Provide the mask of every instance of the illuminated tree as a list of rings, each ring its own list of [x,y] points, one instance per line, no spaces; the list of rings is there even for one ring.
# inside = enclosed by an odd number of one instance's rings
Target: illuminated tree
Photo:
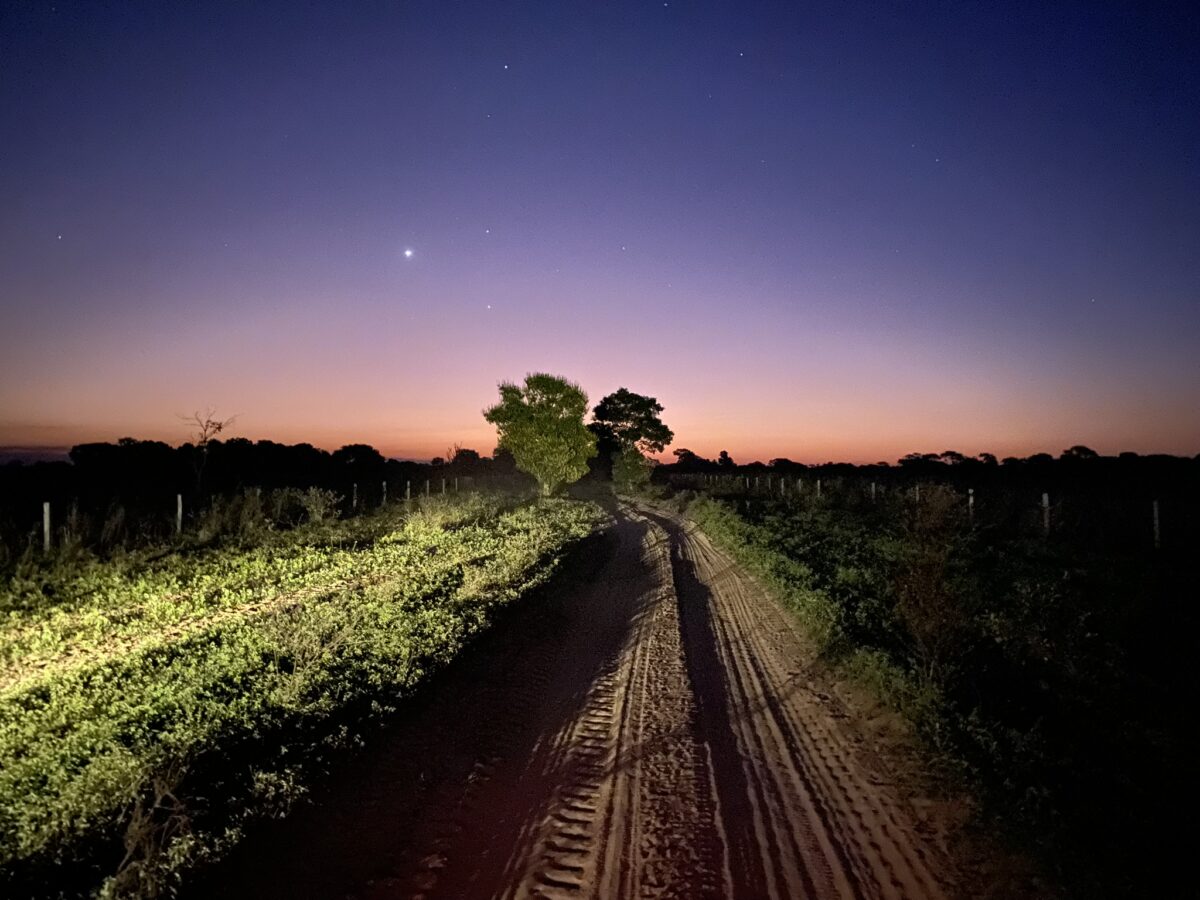
[[[586,394],[579,386],[560,377],[536,372],[526,377],[523,386],[507,382],[499,384],[500,402],[484,411],[485,420],[497,427],[499,448],[510,452],[518,468],[530,474],[538,481],[544,496],[549,496],[562,486],[576,481],[587,472],[587,461],[596,454],[596,437],[582,422],[589,403]]]

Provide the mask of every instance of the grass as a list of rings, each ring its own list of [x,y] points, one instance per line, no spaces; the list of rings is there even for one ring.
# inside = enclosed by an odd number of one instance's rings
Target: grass
[[[125,558],[33,573],[12,581],[0,601],[0,848],[1,894],[45,893],[49,883],[62,892],[149,896],[169,891],[187,869],[223,851],[254,816],[281,812],[300,795],[313,765],[331,747],[350,743],[365,720],[381,715],[487,626],[495,612],[549,577],[566,548],[593,529],[601,514],[594,505],[550,500],[532,505],[475,496],[454,502],[429,501],[411,516],[398,507],[349,521],[320,523],[267,537],[262,545],[200,548],[155,559]]]

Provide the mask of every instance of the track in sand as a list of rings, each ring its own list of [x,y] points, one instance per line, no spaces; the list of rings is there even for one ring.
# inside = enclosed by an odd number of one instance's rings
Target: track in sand
[[[196,884],[200,893],[227,897],[402,898],[939,898],[957,894],[947,851],[905,802],[892,794],[864,741],[830,697],[815,688],[804,675],[811,655],[784,611],[703,534],[669,514],[624,507],[585,571],[563,581],[553,594],[514,614],[401,715],[400,720],[321,790],[313,805],[252,837],[230,859]]]

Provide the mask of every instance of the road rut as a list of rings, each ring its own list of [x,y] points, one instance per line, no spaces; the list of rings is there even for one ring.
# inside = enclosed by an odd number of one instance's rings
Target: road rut
[[[552,601],[521,613],[472,653],[471,660],[434,685],[414,710],[323,789],[311,807],[249,839],[230,860],[199,882],[200,893],[239,896],[414,898],[941,898],[958,894],[946,849],[898,796],[847,717],[804,676],[812,654],[785,612],[698,530],[669,513],[623,507],[590,571],[561,586]]]

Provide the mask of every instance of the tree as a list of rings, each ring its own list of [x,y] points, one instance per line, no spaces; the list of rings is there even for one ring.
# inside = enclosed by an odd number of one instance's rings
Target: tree
[[[456,473],[469,475],[481,469],[482,463],[480,454],[473,449],[464,448],[456,444],[446,452],[447,463]]]
[[[603,398],[593,411],[594,424],[606,427],[622,448],[633,446],[644,454],[661,452],[673,441],[674,434],[658,417],[664,408],[655,398],[636,394],[623,387]],[[604,436],[599,430],[597,436]]]
[[[736,466],[736,464],[726,450],[721,450],[717,462],[717,466],[724,468],[732,468]]]
[[[543,496],[549,496],[562,486],[578,480],[587,470],[587,461],[596,454],[596,436],[582,423],[588,404],[586,393],[577,385],[563,378],[543,373],[534,373],[526,377],[523,386],[508,382],[499,384],[500,402],[484,411],[485,420],[497,427],[499,448],[511,452],[518,468],[532,475],[539,482]]]
[[[331,460],[337,466],[345,470],[350,470],[353,474],[368,473],[373,474],[382,469],[385,459],[379,451],[370,445],[362,444],[348,444],[331,453]]]
[[[1084,445],[1075,445],[1063,451],[1060,458],[1065,460],[1070,459],[1082,460],[1085,459],[1095,459],[1100,456],[1096,451]]]
[[[210,448],[216,437],[236,420],[236,416],[225,419],[217,419],[215,409],[210,407],[203,414],[196,410],[191,418],[180,417],[186,423],[194,427],[195,431],[194,442],[197,452],[194,462],[197,493],[202,487],[204,470],[207,463]]]
[[[651,466],[650,461],[634,446],[627,446],[614,454],[613,459],[613,480],[616,488],[621,491],[630,492],[644,487],[650,481]]]

